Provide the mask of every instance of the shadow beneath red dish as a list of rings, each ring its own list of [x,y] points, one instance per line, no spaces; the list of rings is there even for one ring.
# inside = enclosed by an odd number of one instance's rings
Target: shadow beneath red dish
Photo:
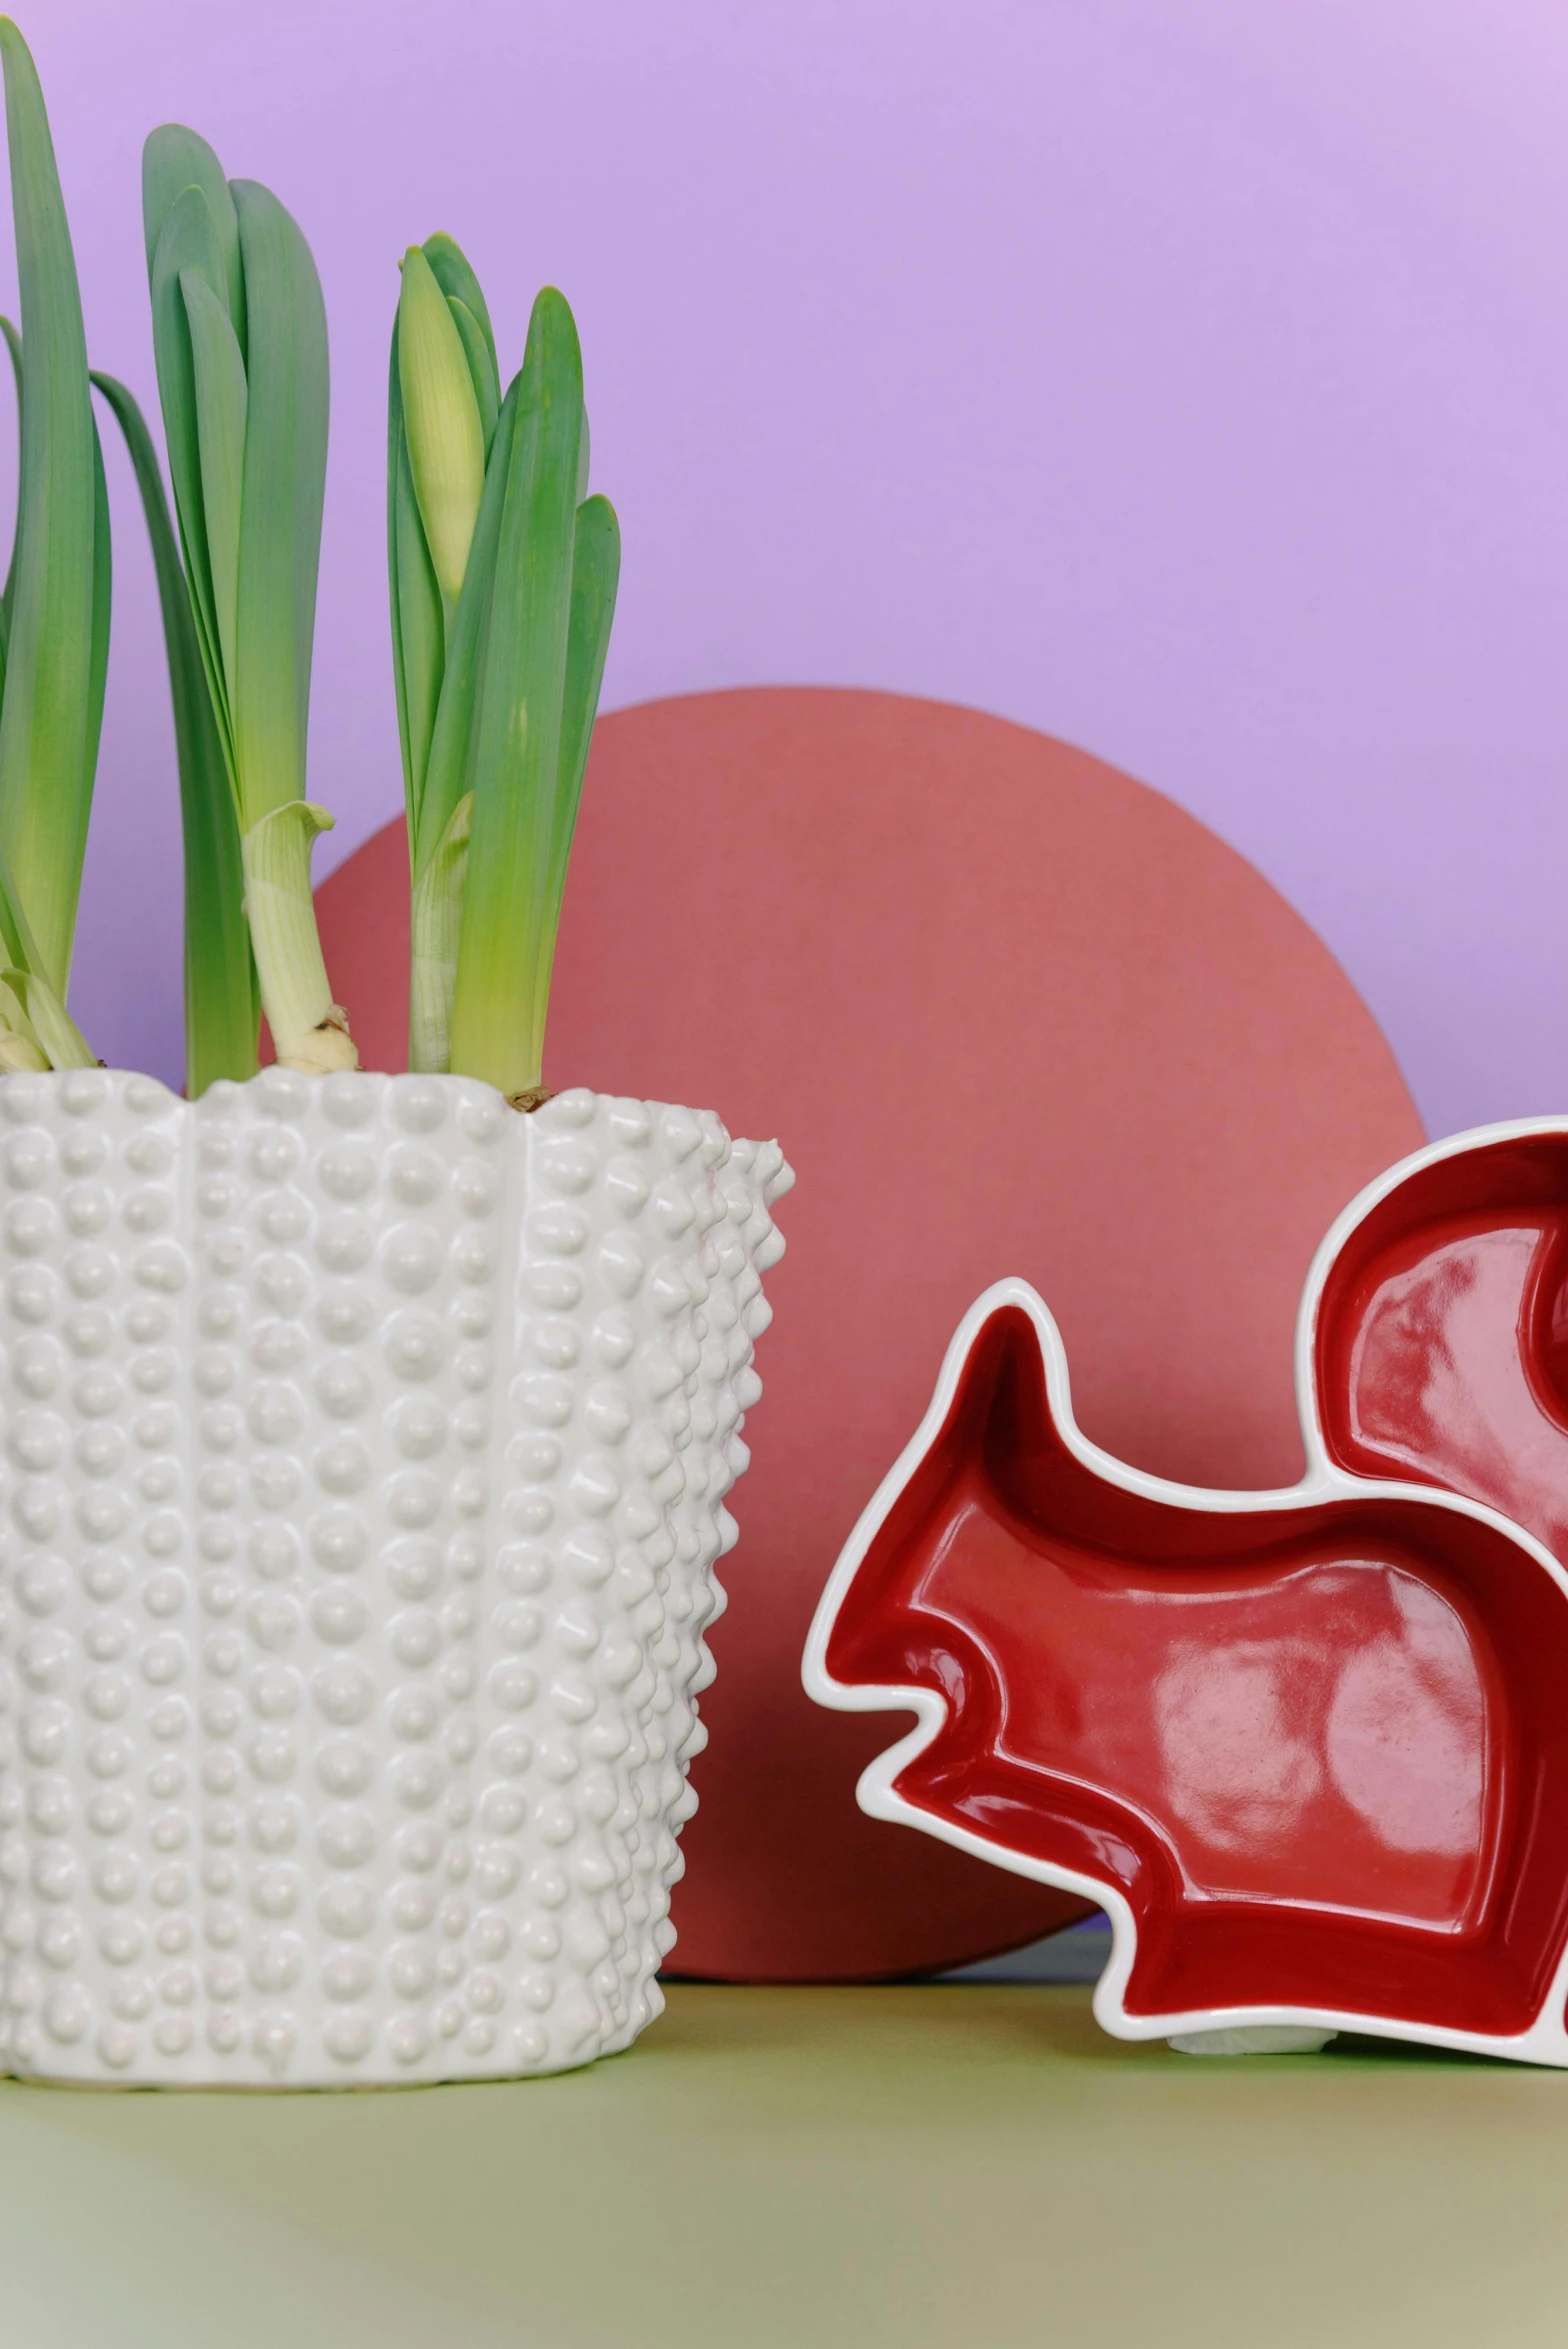
[[[1385,2038],[1361,2033],[1340,2033],[1320,2051],[1320,2060],[1332,2062],[1477,2066],[1487,2069],[1513,2069],[1509,2059],[1472,2050],[1443,2047],[1416,2041]]]
[[[1066,1443],[1050,1408],[1038,1335],[1022,1310],[1004,1306],[980,1330],[943,1430],[881,1528],[842,1603],[827,1653],[828,1670],[842,1684],[933,1689],[946,1700],[946,1723],[896,1782],[908,1803],[1005,1851],[1121,1888],[1139,1928],[1126,2008],[1148,2016],[1266,2005],[1373,2014],[1422,2026],[1504,2035],[1524,2031],[1544,2003],[1568,1929],[1568,1711],[1560,1700],[1568,1599],[1538,1561],[1501,1531],[1421,1501],[1378,1494],[1274,1508],[1200,1508],[1125,1490],[1084,1465]]]

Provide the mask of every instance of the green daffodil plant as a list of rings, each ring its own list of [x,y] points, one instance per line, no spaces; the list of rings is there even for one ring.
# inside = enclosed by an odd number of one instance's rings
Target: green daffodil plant
[[[329,352],[320,283],[304,234],[260,182],[227,178],[213,149],[191,129],[165,124],[146,141],[142,196],[155,358],[173,513],[152,436],[133,393],[114,376],[89,372],[77,280],[42,94],[23,38],[7,18],[0,25],[20,296],[20,330],[4,320],[21,406],[16,545],[0,604],[0,1070],[66,1068],[94,1059],[65,1006],[103,703],[110,618],[109,515],[91,389],[95,385],[125,440],[150,536],[174,707],[185,861],[187,1092],[254,1073],[263,1014],[280,1063],[313,1074],[358,1066],[346,1016],[329,986],[311,899],[311,845],[333,818],[307,791],[306,742],[327,443]],[[589,451],[577,330],[564,296],[548,287],[535,300],[521,366],[503,393],[490,313],[474,269],[451,237],[438,233],[403,257],[389,386],[388,535],[394,667],[407,820],[412,912],[410,1066],[483,1077],[521,1109],[542,1099],[543,1034],[564,884],[615,606],[621,548],[614,509],[588,490]]]
[[[607,652],[619,574],[619,527],[608,500],[586,494],[589,451],[577,330],[564,296],[548,287],[535,300],[522,366],[502,398],[494,335],[478,278],[451,237],[437,234],[405,255],[392,347],[389,402],[388,535],[394,661],[404,773],[412,898],[410,1066],[481,1076],[523,1108],[541,1097],[544,1023],[567,864]]]
[[[101,454],[92,407],[78,282],[45,108],[33,60],[15,24],[0,18],[0,28],[21,324],[2,323],[15,371],[20,413],[17,518],[11,567],[0,600],[0,1070],[90,1065],[95,1058],[65,1010],[103,707],[107,663],[111,578],[109,517]]]

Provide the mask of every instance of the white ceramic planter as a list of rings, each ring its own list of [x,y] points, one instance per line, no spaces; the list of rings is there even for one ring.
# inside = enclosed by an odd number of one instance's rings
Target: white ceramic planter
[[[715,1116],[571,1091],[524,1118],[476,1081],[363,1074],[314,1080],[275,1070],[186,1104],[149,1078],[99,1071],[0,1079],[0,1476],[0,2065],[15,2075],[102,2083],[353,2084],[558,2071],[627,2045],[656,2012],[689,1761],[705,1740],[694,1700],[713,1670],[701,1635],[723,1602],[711,1570],[737,1531],[722,1498],[747,1462],[740,1418],[759,1393],[751,1345],[769,1318],[758,1275],[783,1252],[767,1207],[792,1181],[776,1144],[732,1142]]]

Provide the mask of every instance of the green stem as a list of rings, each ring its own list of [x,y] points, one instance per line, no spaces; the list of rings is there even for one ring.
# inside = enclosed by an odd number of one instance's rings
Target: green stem
[[[317,834],[332,827],[333,819],[328,810],[309,801],[291,800],[273,808],[240,837],[246,908],[262,1000],[279,1064],[316,1075],[358,1065],[342,1009],[333,1002],[317,931],[310,881],[311,848]]]
[[[449,1069],[452,1012],[473,801],[471,792],[460,800],[439,843],[413,889],[411,913],[411,970],[409,1062],[411,1070],[440,1073]]]

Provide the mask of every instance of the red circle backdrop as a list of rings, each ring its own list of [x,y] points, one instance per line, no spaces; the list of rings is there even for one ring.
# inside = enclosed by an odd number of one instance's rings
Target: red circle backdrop
[[[951,1330],[980,1289],[1006,1273],[1033,1280],[1062,1324],[1081,1424],[1096,1441],[1141,1466],[1196,1483],[1272,1486],[1300,1473],[1290,1358],[1296,1296],[1317,1239],[1360,1184],[1423,1137],[1384,1038],[1327,949],[1254,868],[1165,798],[1069,746],[963,708],[868,692],[760,688],[650,703],[599,721],[566,901],[550,1017],[547,1081],[715,1108],[735,1133],[780,1138],[799,1178],[778,1214],[790,1251],[768,1280],[777,1318],[758,1349],[765,1394],[746,1427],[754,1462],[733,1500],[742,1540],[726,1564],[730,1607],[711,1635],[719,1676],[702,1703],[713,1736],[693,1775],[702,1805],[685,1833],[675,1970],[741,1979],[864,1978],[938,1968],[1018,1944],[1082,1912],[1080,1905],[856,1810],[857,1773],[900,1732],[897,1718],[827,1715],[801,1691],[799,1657],[812,1608],[843,1538],[924,1411]],[[404,1067],[409,929],[402,823],[367,841],[318,892],[327,962],[368,1066]]]

